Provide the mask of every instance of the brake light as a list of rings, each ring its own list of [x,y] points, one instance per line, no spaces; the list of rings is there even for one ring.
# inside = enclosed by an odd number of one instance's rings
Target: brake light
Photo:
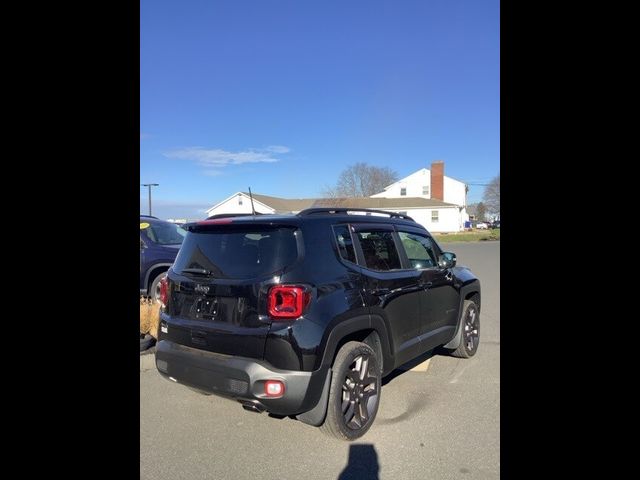
[[[168,300],[168,280],[167,276],[164,276],[160,281],[160,293],[159,297],[160,302],[164,305],[166,305]]]
[[[224,218],[220,219],[216,219],[199,221],[195,224],[200,225],[207,225],[224,224],[228,224],[233,222],[233,218]]]
[[[302,315],[310,300],[310,293],[304,287],[298,286],[291,286],[284,285],[272,287],[269,291],[268,298],[268,311],[270,316],[274,319],[288,319],[300,317]]]

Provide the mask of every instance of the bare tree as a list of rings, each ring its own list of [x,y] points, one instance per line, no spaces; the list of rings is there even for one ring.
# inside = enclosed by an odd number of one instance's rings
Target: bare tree
[[[323,191],[324,195],[331,198],[348,197],[368,197],[374,194],[382,192],[385,187],[397,181],[398,177],[396,172],[387,167],[377,167],[369,165],[365,163],[360,162],[349,166],[340,173],[336,185],[332,187],[326,187]]]
[[[486,206],[483,202],[479,202],[476,207],[476,219],[479,221],[483,221],[485,220],[486,212],[487,211]]]
[[[495,215],[499,215],[500,211],[500,175],[496,176],[498,177],[493,178],[486,188],[483,195],[483,200],[487,208],[488,212]]]

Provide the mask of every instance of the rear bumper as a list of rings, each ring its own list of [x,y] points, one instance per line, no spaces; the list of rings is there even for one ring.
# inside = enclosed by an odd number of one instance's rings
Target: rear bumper
[[[271,413],[282,415],[296,415],[313,409],[320,400],[329,368],[324,367],[312,372],[293,371],[276,369],[266,362],[255,359],[219,354],[196,349],[165,340],[160,340],[156,347],[156,368],[166,378],[170,377],[175,381],[206,392],[235,399],[241,402],[250,402]],[[264,392],[264,384],[265,380],[281,380],[285,386],[285,394],[279,398],[267,398]]]

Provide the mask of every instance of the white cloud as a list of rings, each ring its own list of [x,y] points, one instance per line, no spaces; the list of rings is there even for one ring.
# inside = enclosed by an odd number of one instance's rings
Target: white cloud
[[[166,157],[193,161],[202,166],[207,167],[220,168],[230,165],[239,165],[249,163],[271,163],[280,161],[275,154],[283,154],[290,151],[289,147],[275,145],[264,148],[251,148],[240,151],[229,151],[222,149],[207,149],[203,147],[189,147],[180,149],[176,149],[165,153]],[[207,172],[214,172],[217,170],[206,170],[205,174],[210,175],[212,174]],[[219,173],[213,173],[212,175],[217,175]]]
[[[207,170],[203,171],[204,175],[211,176],[218,176],[223,175],[223,172],[219,170]]]
[[[265,150],[274,153],[287,153],[291,151],[289,147],[277,145],[273,145],[265,148]]]

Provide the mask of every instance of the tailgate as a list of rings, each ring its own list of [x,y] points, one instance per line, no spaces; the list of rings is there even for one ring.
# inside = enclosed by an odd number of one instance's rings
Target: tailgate
[[[262,359],[270,322],[267,312],[267,297],[269,285],[274,284],[274,279],[297,260],[299,236],[295,227],[253,225],[216,227],[200,231],[189,231],[172,268],[168,271],[169,297],[165,311],[168,316],[168,331],[163,337],[180,344],[218,353]]]
[[[266,336],[269,329],[267,318],[259,319],[260,301],[264,302],[253,283],[231,285],[215,280],[210,281],[187,279],[170,272],[169,277],[170,284],[169,289],[170,300],[166,310],[172,318],[167,333],[163,337],[180,344],[219,353],[254,358],[262,358]]]

